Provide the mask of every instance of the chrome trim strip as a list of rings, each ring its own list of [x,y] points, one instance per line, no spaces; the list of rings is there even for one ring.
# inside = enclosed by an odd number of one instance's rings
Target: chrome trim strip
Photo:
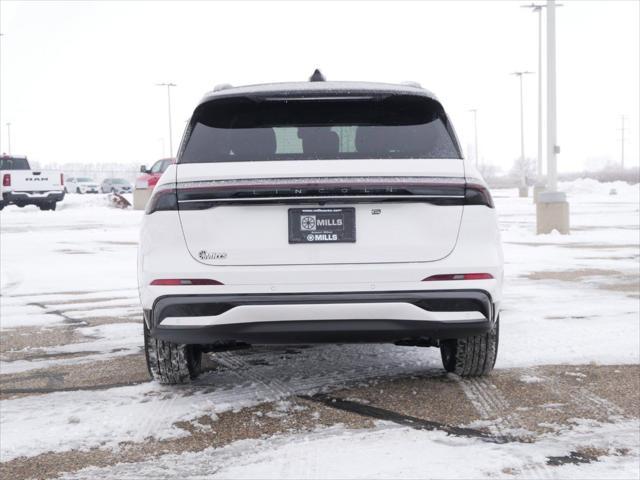
[[[287,186],[307,186],[363,185],[379,186],[414,185],[437,186],[450,185],[465,186],[466,180],[461,177],[398,176],[338,176],[336,177],[297,177],[237,179],[200,180],[180,181],[175,184],[178,189],[201,188],[213,187],[218,188],[251,188]]]

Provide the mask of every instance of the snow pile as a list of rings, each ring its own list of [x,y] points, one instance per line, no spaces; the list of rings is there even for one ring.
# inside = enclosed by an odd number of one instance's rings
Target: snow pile
[[[139,227],[143,212],[130,209],[123,210],[109,207],[107,195],[85,195],[69,194],[59,205],[57,211],[40,211],[36,206],[27,206],[21,209],[12,205],[4,208],[1,214],[0,287],[4,302],[9,295],[13,295],[114,290],[125,288],[136,289],[136,251],[139,234]],[[24,296],[25,303],[31,301]]]
[[[558,187],[559,190],[568,194],[583,194],[610,195],[611,190],[615,190],[617,195],[627,199],[640,198],[640,184],[635,184],[631,185],[625,182],[620,181],[610,182],[600,182],[594,179],[586,178],[582,178],[567,182],[559,182]]]

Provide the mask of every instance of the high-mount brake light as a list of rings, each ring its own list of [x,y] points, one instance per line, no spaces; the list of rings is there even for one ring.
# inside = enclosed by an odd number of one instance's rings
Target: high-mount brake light
[[[210,279],[156,279],[151,282],[150,285],[155,286],[186,286],[217,285],[223,285],[223,283],[216,280]]]
[[[7,187],[11,186],[11,175],[9,174],[4,174],[3,179],[3,186]]]
[[[491,274],[487,273],[463,273],[461,274],[442,274],[430,276],[423,279],[422,281],[445,281],[468,280],[486,280],[495,278]]]

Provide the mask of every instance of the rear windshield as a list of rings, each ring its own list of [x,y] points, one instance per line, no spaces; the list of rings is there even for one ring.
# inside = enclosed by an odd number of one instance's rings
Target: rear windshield
[[[87,177],[80,177],[75,180],[78,182],[93,182],[93,180],[91,178]]]
[[[179,163],[192,163],[282,160],[453,158],[461,158],[457,142],[443,109],[437,101],[424,97],[398,96],[378,97],[365,97],[309,99],[280,98],[256,100],[237,98],[216,100],[203,105],[197,109],[192,120],[190,133],[182,150]]]
[[[30,169],[28,161],[26,158],[5,157],[0,159],[0,170],[28,170]]]

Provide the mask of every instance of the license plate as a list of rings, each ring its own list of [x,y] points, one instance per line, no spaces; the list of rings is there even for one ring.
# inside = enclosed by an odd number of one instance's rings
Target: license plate
[[[298,209],[288,209],[288,216],[289,243],[352,243],[356,241],[355,220],[355,208],[351,207],[344,208],[320,208]]]

